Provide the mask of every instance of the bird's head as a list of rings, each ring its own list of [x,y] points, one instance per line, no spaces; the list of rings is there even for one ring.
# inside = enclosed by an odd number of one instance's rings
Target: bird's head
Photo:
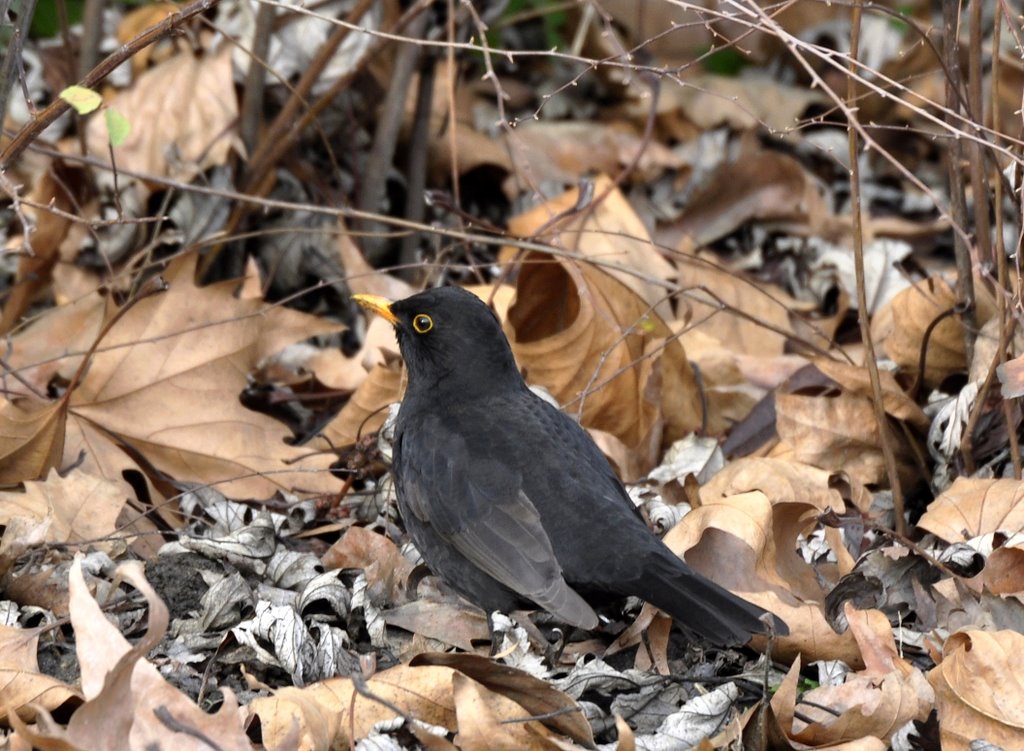
[[[508,388],[510,384],[523,385],[507,340],[497,318],[488,306],[473,294],[456,287],[444,287],[425,291],[396,302],[375,295],[354,295],[353,299],[361,306],[381,316],[394,325],[401,353],[408,370],[410,391],[442,389],[466,396],[484,390]]]

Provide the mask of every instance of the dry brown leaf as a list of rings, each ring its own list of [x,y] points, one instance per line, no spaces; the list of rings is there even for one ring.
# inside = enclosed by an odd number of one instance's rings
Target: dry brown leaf
[[[117,526],[127,538],[136,535],[132,539],[132,549],[145,559],[151,558],[159,548],[160,542],[151,536],[156,529],[155,520],[148,517],[154,513],[172,528],[180,527],[182,520],[170,503],[163,503],[165,496],[157,488],[141,466],[100,428],[86,421],[70,420],[66,426],[66,456],[73,455],[82,459],[78,469],[91,475],[102,477],[118,486],[129,501],[118,520]],[[145,506],[136,499],[136,491],[125,478],[125,473],[132,473],[141,478],[146,484],[148,500],[152,506]]]
[[[686,324],[682,340],[688,349],[692,334],[711,336],[732,353],[772,359],[782,355],[788,338],[793,334],[789,313],[796,305],[795,301],[779,287],[750,279],[717,263],[709,254],[682,255],[678,263],[678,283],[684,291],[680,299],[680,316]]]
[[[616,751],[636,751],[636,743],[634,734],[632,729],[624,719],[617,713],[615,713],[615,722],[618,738],[618,742],[616,747]]]
[[[841,659],[850,664],[862,664],[859,650],[851,633],[836,634],[826,620],[823,608],[825,595],[818,574],[796,552],[797,535],[806,534],[823,509],[806,502],[782,502],[774,506],[762,492],[754,491],[722,498],[702,498],[703,504],[684,517],[664,538],[666,544],[696,570],[750,601],[780,616],[789,626],[790,636],[778,639],[774,653],[787,659],[801,652],[807,659]]]
[[[773,450],[773,456],[792,459],[833,472],[844,472],[858,483],[865,485],[884,484],[888,480],[880,442],[880,433],[871,402],[868,398],[842,392],[810,396],[782,393],[776,393],[776,427],[782,443]],[[908,445],[901,441],[892,441],[901,473],[912,471]]]
[[[982,573],[985,588],[990,592],[996,595],[1021,595],[1024,590],[1024,548],[1005,546],[993,550],[986,559],[985,567]]]
[[[414,566],[401,552],[394,542],[382,535],[364,527],[355,526],[348,529],[344,534],[320,559],[327,569],[346,568],[364,569],[369,588],[379,591],[391,604],[405,601],[405,588]]]
[[[506,135],[514,167],[521,181],[531,185],[574,184],[588,174],[615,174],[638,158],[635,178],[653,179],[666,170],[677,170],[683,166],[683,161],[664,145],[656,141],[647,141],[629,125],[566,121],[532,121],[525,123]],[[513,196],[516,177],[510,177],[506,183],[506,192]],[[599,195],[611,183],[601,178],[595,194]]]
[[[544,723],[556,731],[583,745],[591,747],[594,742],[592,729],[581,708],[571,698],[548,683],[525,672],[496,662],[492,659],[470,654],[436,653],[418,655],[412,660],[411,665],[438,665],[450,667],[479,683],[487,689],[503,696],[519,705],[530,716],[546,716]]]
[[[763,492],[773,504],[801,502],[813,504],[824,513],[830,509],[841,515],[844,510],[843,500],[839,492],[830,485],[830,473],[815,467],[797,462],[765,458],[750,457],[737,459],[729,463],[700,489],[702,503],[755,490]],[[860,486],[855,497],[870,500],[870,494]]]
[[[1024,355],[1020,355],[997,366],[997,373],[1001,388],[1001,394],[1006,399],[1012,399],[1024,396]]]
[[[706,74],[687,77],[685,86],[663,86],[657,103],[659,116],[678,113],[701,132],[726,124],[739,131],[763,126],[776,133],[784,134],[796,128],[800,117],[810,105],[827,101],[823,94],[804,87],[783,84],[774,76],[766,74],[737,77]],[[650,106],[641,100],[639,106]],[[744,39],[745,48],[750,40]]]
[[[145,655],[162,640],[168,624],[168,610],[144,578],[142,564],[134,561],[122,565],[117,571],[147,598],[148,606],[148,631],[136,645],[130,644],[107,618],[89,592],[81,571],[81,559],[79,555],[71,569],[69,586],[72,624],[75,630],[77,654],[82,673],[82,691],[87,700],[72,716],[66,728],[60,727],[44,714],[33,730],[15,721],[17,732],[39,746],[56,748],[61,743],[84,749],[147,749],[172,744],[183,751],[205,749],[213,742],[218,748],[250,751],[253,747],[242,730],[237,704],[230,689],[224,689],[225,702],[216,714],[207,714],[182,693],[165,681],[155,666],[145,660]],[[183,729],[179,730],[164,721],[163,713],[170,715]]]
[[[39,523],[35,542],[79,543],[86,542],[111,552],[111,544],[100,541],[114,533],[117,519],[126,500],[118,485],[81,471],[72,471],[65,478],[52,469],[44,481],[26,481],[24,492],[0,492],[0,526],[7,526],[15,517]]]
[[[546,387],[570,415],[579,413],[582,399],[582,425],[606,432],[621,440],[636,456],[635,464],[645,470],[654,465],[662,447],[700,427],[702,410],[694,376],[681,345],[671,337],[670,330],[643,299],[601,269],[567,260],[559,261],[533,254],[525,258],[518,277],[516,302],[510,310],[506,329],[514,352],[529,381]]]
[[[453,677],[453,693],[458,721],[458,732],[455,738],[455,745],[467,751],[558,751],[560,747],[553,742],[550,731],[537,721],[522,722],[527,714],[520,705],[497,693],[489,691],[486,687],[457,671]]]
[[[468,652],[473,652],[479,644],[486,644],[491,638],[488,622],[489,615],[461,600],[438,601],[421,598],[384,612],[383,617],[387,625],[397,627],[423,638],[438,641]],[[412,652],[414,645],[410,647],[409,654],[420,654],[422,649]]]
[[[877,313],[872,322],[872,334],[876,341],[881,341],[886,354],[903,369],[910,373],[918,373],[925,334],[933,324],[927,342],[924,383],[928,387],[933,388],[950,375],[967,371],[964,337],[964,323],[957,315],[947,315],[936,324],[940,317],[955,309],[956,293],[949,283],[935,275],[902,291]],[[989,296],[983,293],[984,285],[976,285],[979,290],[977,297],[977,316],[979,326],[987,322],[994,312],[994,306]]]
[[[973,740],[980,738],[1005,749],[1018,748],[1024,733],[1024,635],[1011,631],[988,632],[971,630],[952,634],[943,646],[942,661],[928,673],[928,679],[935,690],[941,741],[943,751],[969,751]]]
[[[333,447],[341,447],[354,444],[360,438],[379,430],[387,416],[387,406],[400,400],[404,384],[403,380],[404,372],[399,360],[393,358],[390,364],[382,364],[373,368],[342,409],[324,429],[323,434]]]
[[[266,498],[281,488],[326,493],[338,486],[326,470],[332,458],[285,444],[290,432],[280,423],[242,407],[238,397],[260,355],[268,350],[267,340],[280,341],[272,331],[278,320],[294,320],[293,311],[282,319],[278,308],[266,308],[262,302],[235,298],[236,282],[222,283],[200,288],[194,284],[195,253],[177,259],[167,270],[168,291],[140,300],[117,322],[102,343],[79,387],[72,393],[65,463],[77,463],[79,451],[87,451],[87,462],[108,464],[113,470],[131,459],[114,459],[109,444],[125,443],[158,469],[179,480],[216,485],[221,492],[236,498]],[[309,331],[316,331],[320,323],[309,317]],[[117,481],[121,474],[105,475],[100,475]]]
[[[691,198],[679,220],[679,228],[693,243],[692,247],[702,247],[729,234],[750,221],[785,221],[805,225],[805,231],[820,235],[825,229],[829,212],[817,183],[797,159],[776,151],[761,151],[719,166]]]
[[[734,329],[739,337],[754,332],[744,332],[744,322],[726,310],[710,319],[704,319],[708,326],[690,326],[679,320],[670,323],[671,328],[680,333],[689,361],[700,369],[703,387],[708,404],[708,419],[707,432],[712,435],[719,435],[748,416],[753,407],[771,390],[775,388],[807,364],[807,359],[798,355],[777,354],[770,356],[749,355],[741,353],[742,346],[736,338],[721,340],[709,331],[720,325]],[[765,339],[774,335],[762,329]]]
[[[381,296],[393,301],[399,300],[414,294],[417,290],[409,284],[391,274],[387,274],[375,269],[368,263],[349,232],[342,217],[338,218],[338,258],[345,273],[345,282],[352,294],[371,294]]]
[[[181,52],[142,73],[130,88],[117,94],[108,104],[127,118],[131,125],[130,135],[116,148],[116,160],[119,168],[157,177],[169,177],[185,182],[212,166],[223,164],[238,141],[234,130],[238,117],[237,98],[232,77],[231,46],[226,44],[215,54],[199,58],[187,51]],[[89,153],[99,159],[109,161],[108,135],[103,117],[93,117],[86,126],[86,137]]]
[[[962,542],[974,537],[995,532],[1001,532],[1012,535],[1024,529],[1024,486],[1018,481],[1010,479],[980,479],[961,477],[956,479],[952,486],[930,503],[927,510],[918,523],[919,527],[948,542]]]
[[[0,334],[9,334],[36,298],[49,286],[53,269],[58,262],[61,248],[74,223],[69,217],[83,210],[84,196],[69,191],[84,192],[84,181],[79,171],[67,167],[61,162],[56,162],[40,178],[26,197],[32,203],[44,207],[53,206],[56,211],[30,206],[22,207],[26,217],[35,223],[29,239],[32,251],[21,255],[15,280],[6,291],[0,323]]]
[[[395,719],[396,713],[383,704],[356,691],[350,678],[334,678],[301,689],[289,687],[278,690],[272,697],[259,697],[247,705],[249,726],[257,721],[264,747],[280,749],[282,740],[291,737],[297,725],[299,732],[298,749],[346,748],[365,737],[376,723]],[[457,726],[452,690],[453,670],[443,667],[398,665],[375,675],[365,681],[365,691],[395,706],[406,715],[426,723],[454,730]]]
[[[516,235],[532,237],[542,230],[553,245],[575,252],[589,259],[634,292],[664,320],[671,320],[672,312],[667,296],[667,280],[674,276],[675,270],[653,244],[645,226],[622,194],[605,175],[594,179],[592,202],[581,209],[574,210],[579,200],[579,189],[573,189],[509,220],[509,231]]]
[[[878,738],[887,741],[907,722],[926,719],[933,706],[934,695],[923,673],[899,656],[890,625],[885,615],[878,611],[857,611],[847,604],[846,612],[851,632],[856,639],[865,662],[865,670],[847,676],[843,684],[836,686],[821,686],[806,693],[802,698],[800,708],[801,719],[792,721],[790,736],[793,740],[811,747],[831,747],[835,744],[855,742],[865,737]]]
[[[879,370],[879,377],[882,395],[882,405],[885,412],[900,420],[906,421],[919,430],[926,431],[931,421],[917,404],[901,387],[891,372],[886,370]],[[848,393],[872,399],[873,395],[868,369],[825,358],[818,358],[813,362],[819,371],[836,382]]]
[[[68,402],[63,399],[47,405],[22,400],[24,409],[0,397],[0,484],[10,485],[43,477],[49,470],[60,465],[64,450]]]
[[[40,671],[37,661],[39,629],[29,629],[0,625],[0,722],[7,723],[8,712],[16,712],[24,722],[33,722],[38,714],[33,704],[51,712],[62,706],[68,711],[80,701],[81,695],[77,690]]]
[[[105,311],[104,297],[97,293],[93,293],[67,304],[50,308],[11,338],[10,351],[7,361],[12,371],[18,373],[19,379],[4,372],[1,382],[10,398],[22,396],[45,394],[52,378],[58,374],[69,382],[80,364],[84,353],[100,331]],[[25,382],[35,390],[27,388]]]

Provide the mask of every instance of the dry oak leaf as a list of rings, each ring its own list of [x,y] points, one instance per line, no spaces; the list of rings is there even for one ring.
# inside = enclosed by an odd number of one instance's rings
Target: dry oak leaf
[[[887,481],[887,473],[881,447],[881,436],[871,400],[867,397],[843,391],[816,394],[776,393],[776,427],[781,443],[772,450],[772,456],[790,458],[834,472],[845,472],[850,478],[863,485],[881,484]],[[916,471],[910,447],[903,441],[891,440],[901,477],[908,481],[907,473]]]
[[[619,190],[607,176],[601,175],[594,180],[592,202],[578,209],[579,189],[573,189],[509,220],[509,231],[517,236],[532,237],[543,230],[542,238],[550,238],[551,245],[579,254],[618,280],[637,295],[665,321],[673,318],[667,290],[668,281],[676,274],[672,264],[664,258],[654,245],[642,221]],[[504,249],[501,255],[508,256],[512,250]]]
[[[287,322],[299,315],[256,301],[235,298],[236,282],[224,282],[200,288],[194,283],[195,253],[176,259],[167,269],[168,291],[139,300],[110,330],[71,397],[64,462],[69,465],[78,461],[81,450],[86,453],[85,467],[99,466],[101,476],[120,481],[123,468],[135,468],[133,460],[120,448],[125,445],[159,470],[178,480],[216,485],[220,491],[233,498],[265,498],[282,489],[313,493],[333,491],[337,485],[326,470],[332,458],[285,444],[291,433],[278,421],[244,408],[239,401],[248,374],[268,351],[267,340],[279,341],[273,330],[278,321]],[[307,316],[306,336],[335,328]]]
[[[657,105],[659,115],[680,114],[701,131],[711,130],[725,124],[738,131],[745,131],[763,126],[772,131],[784,133],[797,127],[800,117],[810,104],[826,102],[823,95],[804,86],[793,86],[780,83],[775,76],[766,72],[760,75],[756,73],[739,77],[708,74],[687,77],[685,86],[665,86],[659,93]],[[645,99],[636,103],[637,115],[646,114],[650,105]],[[677,45],[675,32],[671,37],[673,45]],[[745,46],[749,37],[743,40]],[[668,28],[652,26],[648,28]]]
[[[662,448],[701,426],[702,409],[694,374],[681,344],[673,337],[669,328],[642,297],[601,268],[582,262],[553,259],[540,253],[526,255],[518,276],[516,301],[510,309],[506,329],[517,361],[524,370],[528,382],[544,386],[570,415],[579,415],[583,426],[613,434],[635,455],[637,461],[626,463],[646,471],[655,465]]]
[[[458,672],[453,677],[453,691],[458,723],[458,732],[453,742],[460,748],[470,751],[558,751],[567,747],[557,744],[550,730],[537,721],[525,721],[527,714],[520,705],[498,693],[492,692],[474,680]]]
[[[101,329],[105,311],[104,298],[98,294],[88,294],[76,300],[47,310],[10,338],[6,362],[9,366],[0,377],[3,392],[14,402],[20,397],[45,394],[54,376],[58,375],[69,382],[79,366],[86,351]]]
[[[967,751],[973,747],[972,741],[981,738],[1004,749],[1019,748],[1024,737],[1024,635],[1014,631],[989,632],[974,630],[965,630],[951,635],[944,644],[941,662],[928,673],[928,679],[935,691],[942,751]]]
[[[411,661],[412,665],[439,665],[453,668],[492,692],[498,694],[520,706],[520,718],[524,709],[529,716],[545,716],[544,723],[560,734],[588,747],[592,747],[594,742],[592,729],[581,708],[565,693],[556,689],[548,682],[515,668],[504,665],[479,655],[434,652],[421,654]]]
[[[1024,530],[1024,483],[1010,479],[978,479],[959,477],[949,488],[930,503],[927,510],[918,523],[919,527],[948,542],[963,542],[987,533],[1001,532],[1011,535]]]
[[[182,51],[141,74],[128,89],[116,94],[108,104],[126,117],[131,125],[131,131],[126,140],[117,147],[116,158],[118,168],[160,178],[169,177],[185,182],[212,166],[223,164],[238,140],[234,130],[238,116],[237,98],[232,77],[231,46],[226,44],[217,52],[203,57]],[[85,129],[89,152],[100,159],[109,159],[108,135],[103,118],[92,118]]]
[[[387,537],[364,527],[352,526],[319,558],[326,569],[360,569],[365,572],[368,589],[379,591],[389,603],[403,602],[407,581],[415,566],[401,552],[397,545]]]
[[[224,689],[225,703],[215,715],[207,714],[189,698],[164,680],[155,666],[146,661],[145,656],[165,635],[168,622],[168,610],[145,579],[141,562],[133,561],[119,567],[118,574],[142,593],[148,602],[148,631],[136,645],[129,643],[108,620],[89,592],[81,570],[81,556],[76,556],[69,578],[71,622],[75,632],[77,654],[82,673],[81,685],[87,701],[75,711],[65,729],[41,712],[36,726],[29,728],[15,718],[11,718],[18,735],[42,748],[122,749],[139,750],[172,746],[183,751],[208,749],[211,743],[224,750],[250,751],[253,747],[244,733],[237,704],[230,689]]]
[[[807,359],[799,355],[781,353],[767,356],[743,354],[739,349],[739,337],[743,336],[744,321],[725,310],[704,322],[706,323],[734,321],[737,325],[736,336],[722,340],[699,325],[692,325],[681,320],[671,321],[670,326],[673,331],[680,333],[689,361],[700,370],[703,390],[708,404],[708,417],[706,432],[711,435],[720,435],[749,416],[753,409],[769,391],[776,388],[807,364]],[[772,336],[771,332],[761,328],[765,339]]]
[[[925,387],[934,388],[950,375],[967,371],[964,337],[964,323],[957,315],[950,315],[957,303],[956,293],[950,284],[940,277],[934,276],[918,282],[899,293],[877,313],[872,322],[872,336],[882,343],[885,353],[902,368],[912,374],[918,371],[925,334],[935,322],[944,316],[931,330],[927,342],[924,379]],[[983,292],[985,284],[977,285],[977,325],[983,325],[994,315],[995,307],[991,297]]]
[[[829,213],[820,187],[810,173],[794,158],[777,151],[761,151],[720,165],[692,196],[679,220],[679,228],[687,237],[684,247],[702,247],[730,233],[750,221],[780,221],[796,223],[804,233],[821,234],[826,228]]]
[[[292,735],[296,726],[300,729],[298,743],[293,746],[301,750],[346,748],[366,737],[376,723],[395,719],[397,713],[372,697],[378,697],[416,720],[454,730],[457,725],[452,689],[454,670],[444,667],[398,665],[376,674],[365,681],[365,688],[358,692],[350,678],[333,678],[301,689],[289,687],[276,691],[273,696],[257,698],[248,705],[248,725],[259,723],[260,736],[266,748],[281,748],[281,742]]]
[[[76,689],[40,671],[37,661],[38,638],[42,628],[30,629],[0,625],[0,723],[8,724],[8,712],[16,712],[24,722],[33,722],[37,715],[36,705],[51,712],[60,707],[70,709],[72,705],[80,703],[81,695]]]
[[[55,469],[51,469],[45,481],[26,481],[24,492],[0,492],[0,527],[6,527],[14,518],[29,519],[38,524],[34,542],[78,543],[85,542],[102,547],[111,553],[110,546],[99,542],[115,532],[117,519],[126,500],[118,484],[80,471],[73,471],[63,478]]]
[[[474,652],[480,644],[488,642],[491,638],[488,622],[489,616],[457,597],[449,599],[435,599],[422,596],[417,599],[382,612],[386,625],[399,628],[421,638],[412,640],[402,653],[401,659],[423,652],[424,644],[439,642],[467,652]]]
[[[851,751],[882,751],[890,746],[884,741],[908,721],[926,717],[932,706],[932,693],[921,671],[900,660],[890,669],[879,671],[871,668],[849,675],[845,683],[834,687],[821,687],[799,697],[800,705],[797,713],[798,685],[800,678],[801,661],[798,657],[770,702],[775,716],[795,747]],[[850,610],[851,626],[857,624],[865,631],[881,634],[889,624],[879,612],[861,613]],[[882,640],[870,636],[867,641],[877,642]]]
[[[746,457],[731,462],[700,488],[702,503],[751,491],[762,491],[775,506],[785,503],[809,503],[820,509],[820,514],[830,510],[841,515],[845,509],[843,495],[831,484],[835,474],[800,462],[770,458]],[[840,530],[829,527],[825,529],[826,538],[837,560],[837,576],[845,575],[852,571],[856,563],[843,543]],[[848,492],[857,508],[866,513],[872,500],[870,492],[862,485],[848,481]]]
[[[645,140],[631,125],[625,123],[607,124],[590,121],[529,121],[504,135],[517,174],[506,181],[506,193],[512,185],[520,186],[523,182],[534,185],[567,184],[577,183],[585,175],[597,173],[613,174],[637,160],[635,177],[641,180],[654,179],[665,170],[677,170],[684,166],[683,160],[666,146],[656,141]],[[597,189],[599,195],[610,182],[600,177]]]
[[[885,413],[897,419],[907,422],[918,430],[926,431],[931,421],[917,404],[898,383],[891,371],[879,370],[882,404]],[[834,381],[847,393],[861,396],[871,399],[873,395],[869,374],[866,368],[826,358],[819,358],[814,361],[815,367],[823,374]]]
[[[988,553],[984,568],[978,580],[972,580],[969,586],[983,585],[992,593],[1002,595],[1020,594],[1024,589],[1024,547],[1020,533],[1024,526],[1024,484],[1012,479],[980,479],[960,477],[931,503],[918,523],[919,527],[948,542],[967,542],[981,537],[986,544],[989,538],[998,535],[1006,539]]]
[[[778,692],[772,702],[777,717],[791,739],[804,747],[833,749],[869,736],[889,742],[895,732],[912,720],[924,720],[933,707],[934,694],[923,673],[899,656],[890,624],[884,614],[877,610],[857,611],[847,603],[846,616],[865,662],[864,670],[848,674],[842,684],[835,686],[821,686],[806,693],[800,699],[799,714],[793,703],[793,691]],[[799,677],[799,659],[783,683],[791,684]]]
[[[716,338],[726,348],[739,354],[761,357],[776,357],[782,355],[788,338],[794,333],[789,314],[796,306],[796,301],[776,285],[756,281],[725,267],[704,253],[683,254],[677,259],[678,283],[683,290],[680,300],[681,314],[687,324],[682,343],[687,344],[690,330]]]
[[[806,534],[823,509],[806,502],[781,502],[775,505],[760,490],[721,498],[702,498],[702,505],[694,509],[666,534],[664,542],[693,568],[733,592],[781,617],[789,625],[790,635],[779,639],[775,647],[775,654],[786,660],[802,653],[807,659],[839,659],[858,666],[862,661],[856,642],[850,633],[838,634],[828,625],[823,608],[825,595],[817,573],[796,552],[797,535]]]
[[[64,450],[67,411],[67,401],[63,399],[49,404],[41,404],[33,400],[22,400],[22,406],[16,405],[0,397],[0,484],[11,485],[42,477],[51,469],[59,466]]]
[[[345,273],[345,282],[352,294],[370,294],[382,296],[392,301],[399,300],[412,295],[418,290],[408,283],[396,277],[373,268],[366,260],[346,226],[343,218],[339,217],[338,221],[337,246],[338,259]]]
[[[367,375],[342,409],[323,430],[323,435],[333,447],[341,447],[354,444],[362,437],[379,430],[386,419],[389,405],[400,400],[404,389],[404,370],[400,361],[393,355],[387,363],[375,366]]]

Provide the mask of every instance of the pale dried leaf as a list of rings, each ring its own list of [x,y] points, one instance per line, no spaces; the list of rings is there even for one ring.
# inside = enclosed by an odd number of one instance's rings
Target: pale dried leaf
[[[675,274],[672,266],[653,244],[645,226],[623,195],[606,176],[601,175],[593,183],[593,203],[574,211],[580,196],[578,189],[573,189],[523,214],[510,218],[509,231],[518,236],[532,236],[542,229],[553,245],[575,252],[589,259],[632,291],[664,320],[671,320],[672,314],[666,291],[666,281]]]
[[[933,501],[919,521],[918,526],[949,542],[962,542],[978,536],[993,532],[1002,532],[1011,535],[1024,529],[1024,487],[1020,482],[1010,479],[981,479],[959,477],[952,486]]]
[[[940,718],[940,734],[943,750],[968,751],[974,739],[983,738],[1005,749],[1017,747],[1024,732],[1024,689],[1021,679],[1024,674],[1024,635],[1010,631],[987,632],[973,630],[955,633],[944,644],[941,662],[928,673],[928,680],[935,689],[937,710]]]
[[[732,353],[764,358],[781,356],[788,338],[793,332],[789,311],[795,307],[795,301],[777,286],[753,280],[723,266],[706,254],[683,255],[677,263],[678,281],[684,292],[681,297],[681,315],[687,323],[681,339],[688,348],[691,332],[712,337]]]
[[[836,634],[826,620],[822,606],[825,594],[819,575],[795,552],[798,534],[806,534],[823,509],[802,501],[782,502],[774,506],[762,492],[754,491],[722,498],[707,498],[664,537],[665,543],[694,569],[737,594],[781,617],[789,625],[790,635],[779,639],[775,646],[775,655],[793,656],[799,652],[814,659],[837,658],[853,664],[861,661],[857,646],[850,633]]]
[[[62,400],[46,405],[24,400],[25,409],[0,397],[0,484],[14,484],[42,477],[50,470],[60,464],[64,449],[68,401]]]
[[[130,136],[116,149],[116,160],[119,168],[159,177],[168,177],[186,182],[208,168],[225,162],[236,141],[234,130],[238,116],[237,98],[234,88],[231,66],[231,45],[224,45],[220,52],[200,58],[185,50],[142,73],[130,88],[117,94],[108,104],[123,114],[132,125]],[[101,160],[109,161],[106,128],[101,118],[92,118],[87,125],[86,138],[90,153]]]
[[[820,187],[803,165],[794,158],[777,151],[762,151],[719,166],[691,199],[679,220],[681,231],[688,236],[695,247],[704,246],[731,233],[747,222],[768,220],[793,222],[805,225],[811,234],[820,234],[824,229],[829,213]]]
[[[246,376],[266,349],[267,331],[279,320],[277,308],[265,309],[261,301],[236,299],[234,282],[199,288],[194,284],[195,253],[177,259],[167,270],[168,291],[142,299],[123,316],[108,334],[82,382],[71,396],[71,419],[85,435],[94,426],[93,441],[126,443],[164,473],[181,481],[212,484],[231,496],[266,498],[281,488],[326,493],[338,485],[325,470],[332,458],[285,444],[290,433],[282,424],[241,406],[238,396],[246,386]],[[69,440],[65,450],[65,462],[76,462],[80,447]],[[108,451],[92,445],[87,450],[91,455]]]
[[[51,308],[10,339],[11,350],[7,358],[11,370],[17,372],[22,380],[14,378],[5,372],[1,379],[6,392],[11,399],[31,394],[21,380],[27,381],[38,394],[44,394],[53,376],[58,374],[69,381],[80,364],[85,350],[98,333],[104,317],[105,302],[100,294],[90,294],[70,303]]]
[[[37,542],[86,542],[110,548],[99,541],[115,533],[117,519],[125,502],[125,497],[118,486],[104,479],[79,471],[74,471],[63,477],[52,469],[44,481],[26,482],[24,492],[0,492],[0,526],[5,526],[14,518],[31,519],[45,524],[45,538]]]
[[[967,367],[965,352],[964,324],[958,315],[952,315],[957,303],[955,291],[950,283],[939,277],[930,277],[898,293],[889,304],[881,309],[872,321],[872,336],[881,341],[886,354],[907,372],[918,373],[926,334],[928,334],[925,362],[924,385],[933,388],[948,376],[965,371]],[[982,292],[984,285],[979,285],[977,312],[978,324],[984,324],[994,314],[994,306],[990,297]]]
[[[600,268],[567,260],[557,261],[533,253],[525,258],[518,279],[516,302],[509,311],[507,328],[514,352],[529,382],[544,386],[569,414],[581,414],[582,425],[612,434],[629,448],[642,471],[653,466],[661,447],[700,427],[702,410],[694,376],[683,349],[647,302]]]
[[[300,689],[289,687],[278,690],[274,696],[257,698],[247,706],[249,723],[258,722],[264,745],[268,748],[280,748],[282,740],[289,737],[297,724],[299,731],[299,748],[345,748],[366,736],[376,723],[396,718],[395,712],[380,702],[356,692],[351,679],[334,678]],[[404,665],[398,665],[375,675],[365,681],[365,689],[371,696],[380,698],[420,721],[454,730],[457,726],[452,691],[452,680],[456,673],[449,668],[425,666],[415,668]]]
[[[81,698],[81,694],[74,688],[40,671],[36,658],[38,647],[39,630],[0,625],[0,722],[7,722],[8,712],[15,712],[24,722],[33,722],[37,714],[34,704],[50,712],[65,704],[69,705]]]

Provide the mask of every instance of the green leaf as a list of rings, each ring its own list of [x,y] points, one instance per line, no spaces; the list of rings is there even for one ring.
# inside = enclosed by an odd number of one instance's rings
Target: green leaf
[[[730,77],[736,77],[741,70],[751,64],[749,59],[733,47],[724,47],[710,52],[702,61],[703,68],[710,73]]]
[[[61,91],[59,96],[77,111],[81,115],[87,114],[97,109],[102,102],[102,98],[99,93],[87,88],[75,85],[72,85]]]
[[[114,147],[118,146],[126,140],[131,130],[131,125],[127,118],[120,112],[112,108],[107,108],[104,113],[109,140]]]

